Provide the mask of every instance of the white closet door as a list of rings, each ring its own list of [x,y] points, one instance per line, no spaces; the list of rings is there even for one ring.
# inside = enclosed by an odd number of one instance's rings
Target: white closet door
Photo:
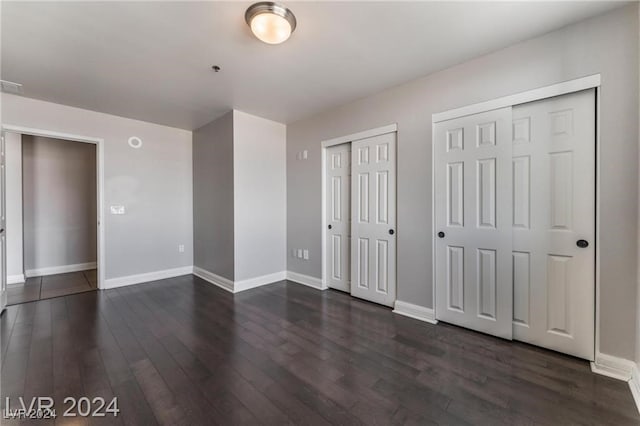
[[[326,252],[325,261],[326,269],[325,274],[326,282],[329,287],[348,292],[350,291],[350,243],[351,221],[350,199],[351,181],[351,144],[343,144],[327,148],[326,156],[326,227]]]
[[[435,256],[436,260],[436,317],[440,320],[508,339],[512,338],[511,219],[511,108],[509,107],[437,123],[434,128],[436,228]]]
[[[584,91],[513,107],[513,158],[512,171],[514,183],[513,203],[513,218],[514,338],[523,341],[587,359],[594,360],[594,322],[595,203],[595,90]]]
[[[388,306],[393,306],[396,296],[396,132],[352,142],[352,237],[351,241],[352,269],[351,295]]]

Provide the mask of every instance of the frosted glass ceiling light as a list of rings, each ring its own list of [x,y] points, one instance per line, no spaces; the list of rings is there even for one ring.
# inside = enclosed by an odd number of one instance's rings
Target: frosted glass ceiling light
[[[296,28],[296,19],[293,13],[283,5],[273,2],[258,2],[249,7],[245,14],[245,19],[255,36],[260,40],[269,44],[279,44],[287,40]]]

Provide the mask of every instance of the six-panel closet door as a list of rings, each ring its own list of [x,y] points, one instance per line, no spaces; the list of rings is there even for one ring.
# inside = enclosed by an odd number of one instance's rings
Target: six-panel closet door
[[[508,339],[512,338],[511,223],[510,210],[512,193],[511,176],[511,107],[507,107],[434,124],[435,203],[436,315],[437,319]]]
[[[388,306],[393,306],[396,296],[396,132],[352,141],[352,184],[351,276],[351,295]]]
[[[590,360],[594,360],[595,285],[595,88],[513,107],[513,180],[514,184],[513,223],[514,339],[520,340]]]
[[[441,320],[505,338],[516,339],[590,360],[594,359],[595,311],[595,152],[595,89],[582,91],[436,123],[434,128],[436,317]]]

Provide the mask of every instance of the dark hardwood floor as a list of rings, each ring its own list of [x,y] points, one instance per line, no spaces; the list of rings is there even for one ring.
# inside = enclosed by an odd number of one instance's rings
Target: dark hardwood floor
[[[435,326],[393,314],[390,309],[364,302],[337,291],[322,292],[296,284],[283,282],[232,295],[191,275],[152,283],[104,291],[78,294],[9,307],[0,319],[2,366],[2,399],[52,395],[61,414],[64,396],[119,397],[119,417],[56,419],[55,424],[83,424],[178,425],[293,424],[316,425],[336,424],[553,425],[584,424],[638,425],[640,418],[626,383],[590,373],[588,362],[514,342],[508,342],[444,324]],[[54,424],[40,419],[33,424]]]
[[[28,278],[24,284],[13,284],[8,286],[7,292],[8,300],[8,305],[12,305],[63,296],[97,289],[97,269],[90,270]]]

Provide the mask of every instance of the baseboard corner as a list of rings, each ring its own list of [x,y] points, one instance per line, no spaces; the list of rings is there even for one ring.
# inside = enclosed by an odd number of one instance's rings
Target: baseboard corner
[[[640,366],[635,362],[632,369],[631,378],[629,381],[629,386],[638,411],[640,412]]]
[[[438,323],[437,319],[435,317],[435,313],[434,309],[428,308],[421,306],[397,300],[395,301],[393,313],[401,315],[429,323],[434,325]]]
[[[14,275],[8,275],[7,278],[7,285],[20,284],[26,283],[26,279],[24,274],[16,274]]]
[[[289,281],[323,291],[329,288],[323,283],[321,279],[298,273],[291,271],[286,271],[286,279]]]
[[[233,281],[202,268],[195,266],[193,268],[193,275],[194,275],[218,287],[231,293],[234,293],[234,283]]]
[[[281,281],[285,280],[287,275],[285,271],[282,271],[274,273],[260,276],[256,277],[233,282],[233,292],[236,293],[267,285],[275,283]]]
[[[624,381],[629,381],[631,377],[635,364],[634,362],[623,358],[601,353],[597,353],[594,361],[590,363],[591,368],[591,372],[612,378]]]

